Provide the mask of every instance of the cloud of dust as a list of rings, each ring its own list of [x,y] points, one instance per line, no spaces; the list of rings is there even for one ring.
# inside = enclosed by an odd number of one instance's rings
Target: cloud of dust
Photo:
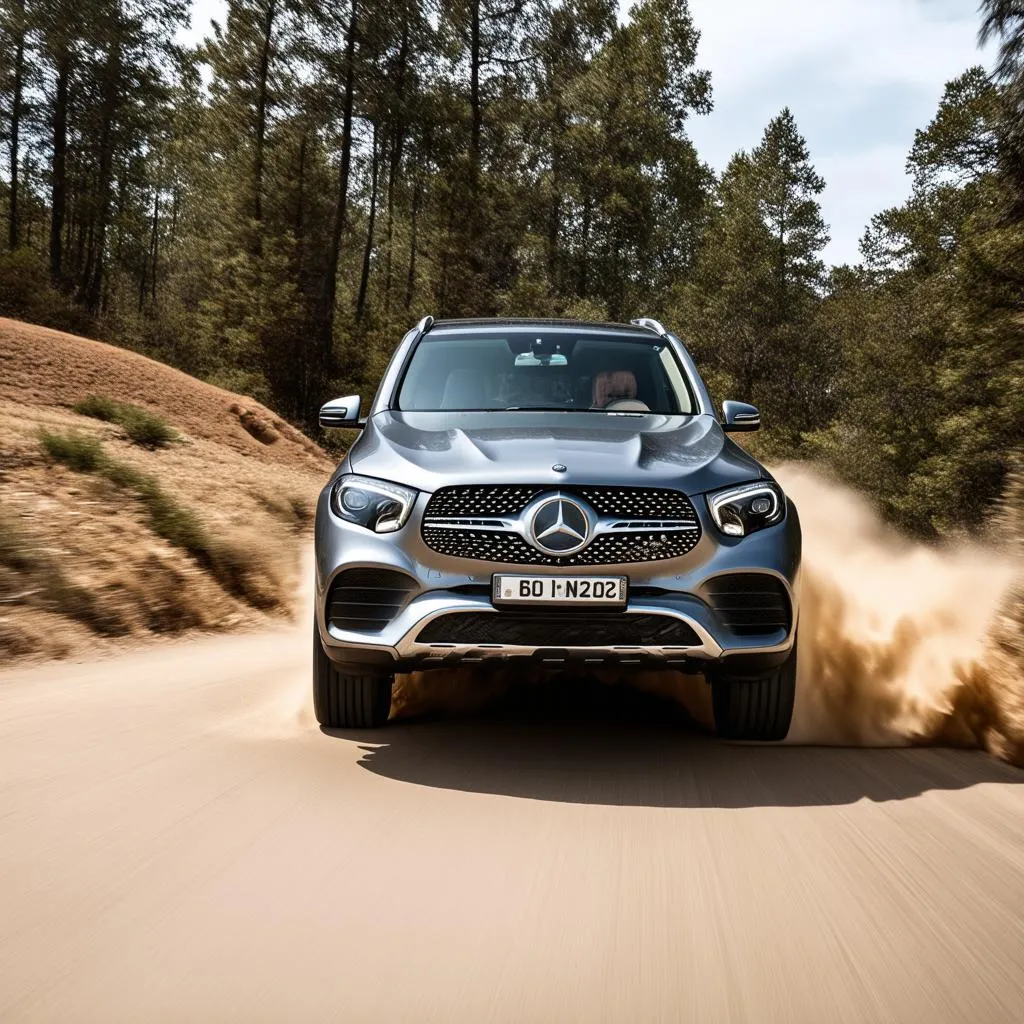
[[[992,632],[1020,568],[1011,538],[1000,549],[966,541],[945,549],[916,543],[887,528],[859,495],[806,466],[786,465],[775,471],[779,481],[798,506],[803,529],[804,547],[799,634],[798,700],[789,742],[864,745],[944,744],[985,748],[1010,760],[1019,760],[1023,679],[996,658]]]

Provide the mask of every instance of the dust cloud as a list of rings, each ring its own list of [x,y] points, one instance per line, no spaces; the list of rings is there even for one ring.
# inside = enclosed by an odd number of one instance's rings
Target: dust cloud
[[[980,747],[1012,760],[1018,760],[1022,724],[1018,715],[1024,681],[997,657],[993,631],[1020,567],[1011,541],[999,549],[966,542],[943,548],[916,543],[887,528],[859,495],[804,466],[787,465],[776,469],[777,477],[800,511],[804,540],[799,647],[798,701],[789,742],[879,746],[936,743]]]
[[[859,495],[804,465],[783,465],[774,472],[798,506],[803,527],[804,559],[800,590],[798,698],[789,743],[865,746],[946,745],[980,748],[1018,764],[1024,764],[1024,693],[1013,582],[1022,568],[1012,540],[997,548],[966,542],[945,549],[914,542],[888,528]],[[545,685],[545,677],[520,667],[488,671],[454,670],[398,676],[393,714],[403,717],[438,711],[465,712],[477,710],[515,687]],[[711,727],[709,692],[701,679],[672,672],[642,672],[625,677],[635,687],[678,700],[698,723]],[[594,683],[621,683],[622,673],[597,672]]]

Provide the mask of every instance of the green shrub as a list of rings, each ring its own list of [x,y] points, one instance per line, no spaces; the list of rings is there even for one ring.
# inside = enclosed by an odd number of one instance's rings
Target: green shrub
[[[107,636],[119,636],[127,632],[128,627],[118,611],[106,605],[88,590],[70,582],[61,567],[52,556],[39,550],[38,544],[23,529],[16,519],[0,510],[0,590],[10,587],[12,595],[8,600],[63,614],[81,623],[96,633]]]
[[[132,412],[124,417],[120,422],[130,440],[137,445],[148,448],[163,448],[179,438],[177,433],[160,417],[145,410],[132,407]]]
[[[84,399],[76,403],[73,407],[74,411],[82,415],[108,422],[116,422],[123,408],[122,404],[105,396],[90,394]]]
[[[134,492],[145,508],[151,529],[159,536],[191,555],[230,593],[261,609],[273,608],[280,602],[275,588],[269,579],[260,552],[213,538],[208,534],[197,515],[163,490],[156,479],[122,462],[110,459],[97,439],[76,433],[60,434],[42,433],[40,442],[51,457],[77,471],[98,473],[119,489]],[[94,599],[88,595],[82,598],[82,615],[88,615],[96,630],[117,630],[118,622],[104,622]],[[4,532],[0,542],[0,565],[5,565],[8,559],[23,558]]]
[[[26,245],[13,251],[0,254],[0,315],[86,336],[96,336],[97,324],[85,311],[75,305],[71,299],[52,286],[48,267],[44,258]]]
[[[148,513],[151,528],[160,536],[173,545],[201,558],[209,551],[210,541],[198,517],[191,511],[161,489],[155,480],[146,476],[136,489]]]
[[[89,395],[74,406],[74,410],[80,414],[108,422],[113,422],[123,427],[128,438],[135,444],[148,448],[164,448],[179,437],[169,424],[159,416],[147,410],[135,405],[118,401],[102,395]]]
[[[43,431],[40,436],[42,447],[51,458],[79,472],[91,473],[99,470],[105,463],[106,459],[101,442],[96,438],[76,432],[57,434]]]
[[[125,463],[111,460],[104,467],[103,475],[118,488],[127,490],[140,491],[147,483],[151,482],[151,478]]]

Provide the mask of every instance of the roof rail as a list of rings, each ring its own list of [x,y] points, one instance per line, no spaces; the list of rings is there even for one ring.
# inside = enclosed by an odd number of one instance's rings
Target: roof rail
[[[664,336],[668,334],[666,328],[658,321],[649,317],[642,317],[631,320],[631,324],[654,331],[660,336]]]
[[[417,333],[417,337],[421,337],[428,332],[434,323],[434,317],[428,314],[421,319],[416,325],[414,329]]]

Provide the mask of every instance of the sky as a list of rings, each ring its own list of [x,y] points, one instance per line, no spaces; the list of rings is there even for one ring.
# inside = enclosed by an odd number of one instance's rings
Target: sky
[[[788,105],[808,145],[812,161],[827,183],[820,202],[832,238],[823,255],[828,263],[857,263],[859,240],[872,214],[905,201],[911,189],[904,165],[917,128],[923,128],[934,116],[945,83],[976,62],[991,66],[992,54],[977,50],[978,0],[690,0],[690,9],[701,36],[697,66],[711,70],[714,107],[712,115],[692,119],[689,131],[702,159],[721,172],[734,152],[755,147],[769,119]],[[224,0],[194,0],[192,36],[203,35],[211,17],[221,17]]]

